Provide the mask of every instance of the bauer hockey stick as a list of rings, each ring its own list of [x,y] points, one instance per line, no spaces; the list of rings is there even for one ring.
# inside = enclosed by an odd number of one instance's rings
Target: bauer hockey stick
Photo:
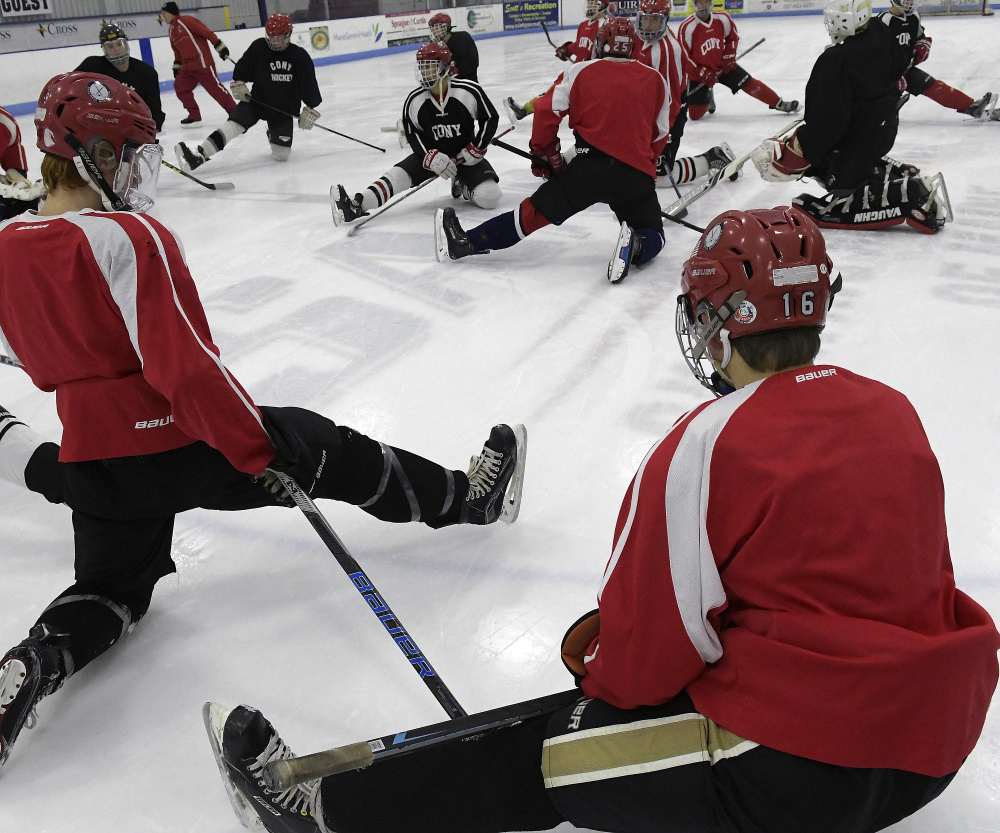
[[[386,149],[334,130],[316,122],[313,126],[325,131],[368,147],[379,151],[385,153]],[[295,119],[299,118],[301,114],[292,113],[273,106],[267,103],[254,99],[248,94],[244,100],[248,101],[271,110],[285,116]]]
[[[201,180],[168,162],[165,160],[161,160],[162,164],[173,171],[202,186],[210,190],[234,190],[235,186],[232,182],[209,183]]]
[[[550,714],[582,697],[582,691],[577,688],[453,720],[355,743],[296,758],[274,760],[263,769],[263,779],[268,790],[281,791],[304,782],[368,766],[374,763],[419,749],[512,725],[528,719]]]
[[[314,502],[289,475],[279,472],[274,472],[284,488],[309,521],[321,539],[345,571],[350,579],[424,683],[451,718],[467,717],[467,713],[461,706],[426,658],[421,650],[356,561],[351,555]]]

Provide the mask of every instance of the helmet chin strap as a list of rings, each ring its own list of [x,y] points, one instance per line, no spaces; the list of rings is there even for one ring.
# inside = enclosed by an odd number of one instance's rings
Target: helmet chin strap
[[[77,152],[73,161],[80,174],[93,190],[100,194],[103,206],[110,211],[128,211],[130,207],[113,190],[79,140],[74,134],[68,134],[65,139],[66,143]]]

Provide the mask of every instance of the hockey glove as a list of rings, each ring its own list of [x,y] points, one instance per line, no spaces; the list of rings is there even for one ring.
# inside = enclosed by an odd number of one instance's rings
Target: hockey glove
[[[241,80],[233,80],[230,84],[230,91],[234,99],[239,102],[243,101],[249,96],[249,91],[245,82]]]
[[[805,159],[796,134],[787,140],[767,139],[752,152],[751,157],[762,179],[772,182],[788,181],[799,179],[811,165]]]
[[[717,71],[707,66],[699,65],[695,65],[694,77],[697,81],[710,87],[716,83],[718,76]]]
[[[300,129],[305,130],[311,129],[316,124],[321,114],[316,110],[308,106],[304,106],[299,116],[298,123]]]
[[[720,65],[722,74],[723,74],[733,71],[737,66],[735,51],[723,53]]]
[[[340,431],[333,422],[317,413],[302,408],[261,406],[260,410],[264,429],[276,451],[276,457],[267,468],[291,476],[307,493],[312,494],[324,476],[329,480],[334,478],[342,456]],[[263,478],[267,489],[280,498],[287,498],[287,494],[279,481],[265,471]]]
[[[907,84],[905,76],[903,76],[897,81],[895,85],[899,91],[901,95],[906,93],[907,88]]]
[[[213,46],[219,55],[222,60],[227,60],[231,54],[225,44],[220,40]]]
[[[446,154],[441,151],[436,149],[431,149],[425,155],[422,164],[425,169],[430,171],[440,177],[449,180],[453,178],[457,175],[457,167],[455,161]]]
[[[563,663],[573,676],[575,684],[579,686],[587,673],[584,659],[594,641],[599,636],[600,624],[600,612],[595,609],[579,619],[567,630],[561,645],[561,656]]]
[[[479,163],[485,156],[486,150],[478,147],[471,142],[457,154],[457,161],[460,165],[467,166],[473,166]]]
[[[570,61],[572,54],[569,50],[573,43],[571,40],[570,42],[566,42],[562,45],[556,48],[556,57],[563,61]]]
[[[174,79],[178,77],[180,73],[182,68],[182,64],[178,62],[174,62],[172,66],[172,70]]]
[[[922,63],[928,59],[932,41],[931,37],[925,35],[917,40],[914,49],[914,59],[913,64],[916,65]]]
[[[531,144],[530,149],[533,156],[545,159],[549,166],[547,166],[535,160],[532,161],[531,172],[535,176],[545,179],[561,174],[565,168],[565,162],[561,154],[561,144],[558,138],[543,148]]]

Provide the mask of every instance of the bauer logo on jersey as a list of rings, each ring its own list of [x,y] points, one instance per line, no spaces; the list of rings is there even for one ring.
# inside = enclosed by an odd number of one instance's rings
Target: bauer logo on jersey
[[[810,283],[815,283],[819,281],[819,274],[815,265],[802,265],[800,266],[781,268],[777,268],[773,270],[773,282],[776,287]],[[825,273],[825,264],[823,267]]]
[[[724,227],[722,221],[710,228],[703,238],[703,247],[706,251],[712,249],[719,241],[723,232]]]
[[[742,324],[750,324],[757,318],[757,312],[755,306],[749,301],[743,300],[733,314],[733,318],[738,322]]]
[[[97,103],[108,103],[111,99],[111,93],[108,87],[99,81],[93,81],[88,84],[87,89],[88,94],[93,101]]]

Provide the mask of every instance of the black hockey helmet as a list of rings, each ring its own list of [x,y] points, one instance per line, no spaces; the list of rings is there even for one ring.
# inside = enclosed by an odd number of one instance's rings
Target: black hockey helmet
[[[129,52],[128,39],[122,29],[115,23],[102,22],[99,34],[99,41],[106,58],[115,66],[122,66],[128,62],[130,56]]]

